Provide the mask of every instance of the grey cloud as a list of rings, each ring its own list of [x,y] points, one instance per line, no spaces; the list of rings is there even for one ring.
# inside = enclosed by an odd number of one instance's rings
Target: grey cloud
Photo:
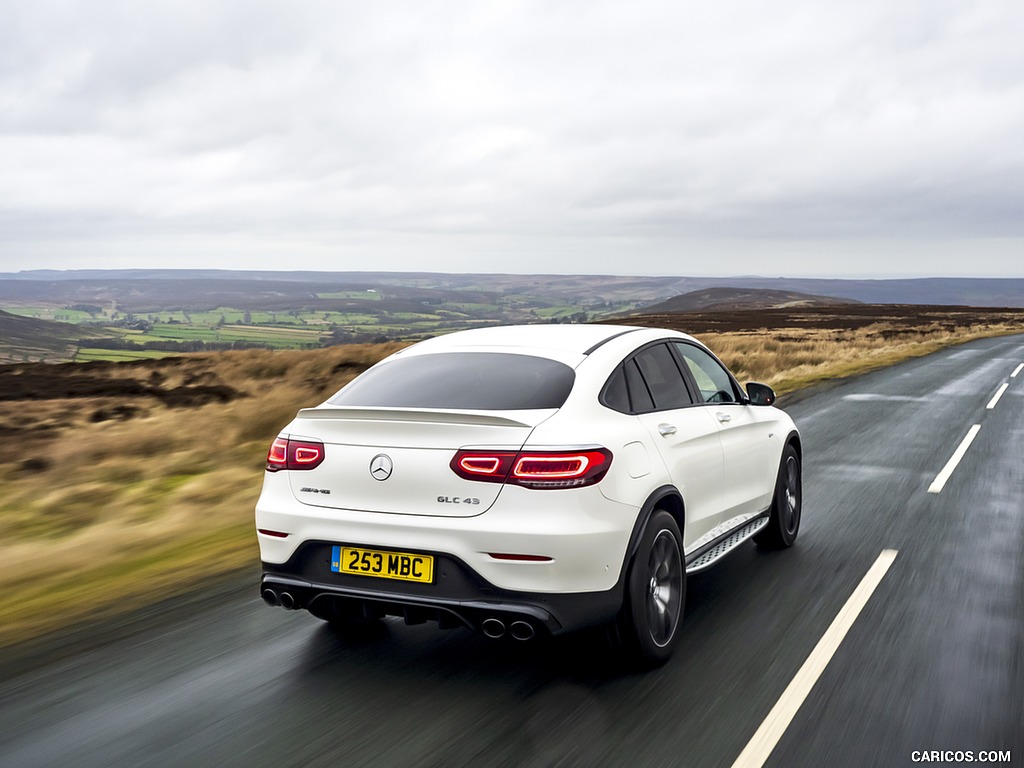
[[[521,254],[521,269],[542,269],[557,257],[565,270],[680,272],[678,253],[734,254],[735,272],[758,271],[751,253],[770,253],[784,265],[813,275],[822,261],[800,256],[812,242],[816,253],[860,254],[865,270],[892,271],[892,250],[949,254],[921,265],[922,273],[963,271],[954,248],[980,247],[1006,274],[1019,274],[1024,230],[1024,153],[1018,141],[1024,127],[1024,8],[1018,2],[808,2],[706,4],[646,2],[483,3],[181,2],[16,2],[0,10],[0,270],[39,266],[99,266],[122,251],[160,260],[177,251],[224,267],[256,265],[262,254],[288,253],[292,264],[318,268],[327,253],[376,255],[401,268],[460,269],[463,262]],[[44,265],[26,263],[26,253],[52,260]]]

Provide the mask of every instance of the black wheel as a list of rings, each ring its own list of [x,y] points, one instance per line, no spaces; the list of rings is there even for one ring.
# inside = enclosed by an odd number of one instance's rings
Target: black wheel
[[[802,506],[802,478],[800,458],[793,445],[787,445],[783,451],[768,526],[754,537],[758,544],[767,548],[786,548],[794,543],[798,535]]]
[[[670,656],[676,640],[685,602],[685,564],[682,552],[682,540],[676,520],[664,510],[656,510],[648,521],[627,576],[625,600],[613,630],[613,643],[629,654],[635,662],[646,668],[663,664]]]

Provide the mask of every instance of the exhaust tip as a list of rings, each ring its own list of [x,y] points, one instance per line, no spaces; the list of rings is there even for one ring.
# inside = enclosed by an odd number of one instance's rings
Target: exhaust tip
[[[270,589],[266,589],[262,591],[262,598],[268,606],[277,606],[281,604],[277,593]]]
[[[280,605],[287,610],[291,610],[297,608],[297,602],[294,596],[287,592],[282,592],[279,597]]]
[[[535,629],[531,624],[525,621],[516,621],[511,624],[509,628],[511,636],[515,639],[521,641],[531,640],[535,635]]]
[[[481,625],[481,629],[486,636],[490,638],[495,639],[502,637],[505,632],[505,625],[501,620],[491,617],[483,621]]]

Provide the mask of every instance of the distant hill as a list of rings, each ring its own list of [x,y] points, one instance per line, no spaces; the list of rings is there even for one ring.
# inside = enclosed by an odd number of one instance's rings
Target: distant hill
[[[110,335],[97,329],[65,323],[20,316],[0,311],[0,363],[17,362],[41,362],[64,361],[73,357],[77,346],[76,342],[81,338],[104,337]]]
[[[686,312],[686,323],[694,322],[694,314],[718,315],[831,310],[840,305],[929,305],[1024,308],[1024,278],[938,278],[883,280],[794,279],[790,278],[652,276],[192,270],[105,270],[55,271],[42,270],[0,274],[0,310],[15,314],[0,315],[0,363],[78,359],[123,359],[195,351],[256,346],[297,348],[383,339],[413,341],[435,334],[484,325],[633,319],[638,311],[664,318]],[[79,345],[79,338],[108,339]],[[70,326],[56,320],[77,320],[82,325]]]
[[[598,302],[627,304],[660,301],[685,292],[717,287],[777,290],[844,298],[872,304],[960,305],[1002,307],[1024,307],[1024,278],[953,278],[831,279],[748,276],[726,277],[491,274],[407,272],[192,270],[151,269],[147,270],[30,270],[14,273],[0,273],[0,302],[44,301],[62,303],[116,301],[123,311],[138,311],[177,305],[197,308],[242,305],[254,308],[294,308],[297,299],[305,300],[326,292],[386,290],[389,298],[400,301],[447,300],[486,303],[505,295],[523,295],[558,300],[587,310]]]
[[[712,287],[686,293],[656,304],[644,307],[642,312],[650,313],[774,309],[831,306],[855,303],[861,303],[854,300],[785,290]]]

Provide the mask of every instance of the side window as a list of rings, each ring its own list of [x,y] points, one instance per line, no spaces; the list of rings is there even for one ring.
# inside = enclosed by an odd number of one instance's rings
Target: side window
[[[624,364],[625,374],[633,412],[639,413],[653,411],[655,407],[648,389],[640,373],[635,360],[631,359]]]
[[[609,379],[600,395],[600,402],[611,409],[624,413],[630,412],[630,404],[623,367],[619,366]]]
[[[655,406],[648,388],[641,375],[635,359],[628,359],[615,370],[606,383],[599,397],[599,402],[609,408],[624,413],[641,413],[655,410]]]
[[[700,348],[687,344],[676,343],[675,347],[682,357],[695,380],[701,396],[705,403],[722,403],[737,402],[738,400],[731,378],[727,372],[715,358]]]
[[[643,350],[635,356],[635,361],[650,393],[655,409],[660,410],[684,407],[693,404],[684,379],[668,346],[664,344],[659,344]],[[632,381],[629,388],[632,395]],[[634,410],[639,410],[634,402]]]

